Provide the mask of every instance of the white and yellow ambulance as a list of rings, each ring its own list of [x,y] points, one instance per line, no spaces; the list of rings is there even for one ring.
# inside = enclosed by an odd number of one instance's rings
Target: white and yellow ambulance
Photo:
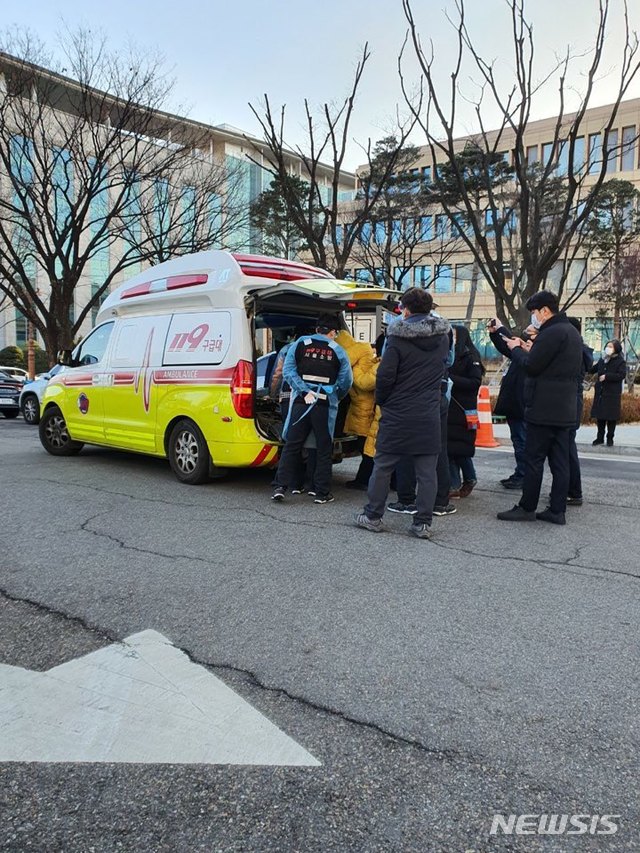
[[[268,369],[281,342],[313,329],[318,315],[335,315],[340,327],[345,327],[343,312],[372,301],[392,307],[398,294],[375,287],[356,289],[352,283],[338,281],[322,270],[286,260],[213,251],[177,258],[146,270],[114,290],[101,306],[95,327],[65,360],[70,368],[50,380],[41,405],[40,438],[45,450],[56,456],[77,454],[85,443],[167,457],[176,476],[184,483],[197,484],[222,474],[227,468],[273,466],[278,458],[281,428],[278,402],[268,397]],[[270,350],[265,358],[261,348]]]

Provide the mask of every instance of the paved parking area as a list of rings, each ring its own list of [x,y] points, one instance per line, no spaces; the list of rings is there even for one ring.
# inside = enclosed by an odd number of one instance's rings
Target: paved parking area
[[[639,462],[632,458],[584,460],[585,506],[572,510],[567,526],[502,524],[494,516],[513,501],[496,483],[511,469],[505,450],[478,452],[479,487],[453,517],[437,519],[435,540],[423,543],[406,535],[407,518],[390,516],[388,533],[377,535],[355,529],[351,518],[362,501],[339,485],[353,474],[353,461],[336,467],[336,503],[318,507],[302,496],[275,507],[269,500],[269,472],[239,472],[229,479],[195,489],[178,484],[163,461],[89,448],[73,459],[54,459],[41,451],[36,430],[19,421],[0,421],[0,474],[5,499],[0,534],[0,663],[42,673],[146,631],[157,631],[202,670],[202,680],[214,676],[320,763],[316,766],[11,761],[2,764],[0,850],[320,851],[637,850],[640,846],[638,751]],[[588,833],[576,839],[488,834],[494,814],[619,814],[617,834],[606,838]]]

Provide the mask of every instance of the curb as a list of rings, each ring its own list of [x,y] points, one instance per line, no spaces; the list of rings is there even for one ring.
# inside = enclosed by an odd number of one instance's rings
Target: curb
[[[589,443],[577,443],[577,448],[579,453],[588,455],[592,454],[600,456],[604,455],[621,456],[640,456],[640,445],[622,445],[616,444],[612,447],[607,447],[603,445],[594,446]],[[512,444],[511,440],[506,438],[496,437],[496,441],[502,446],[511,448]]]

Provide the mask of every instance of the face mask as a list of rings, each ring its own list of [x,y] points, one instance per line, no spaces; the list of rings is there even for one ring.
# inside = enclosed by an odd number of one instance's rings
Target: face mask
[[[531,314],[531,325],[536,329],[540,329],[542,324],[537,315],[533,314]]]
[[[614,348],[612,347],[606,347],[604,350],[604,354],[607,356],[612,356],[614,353]]]

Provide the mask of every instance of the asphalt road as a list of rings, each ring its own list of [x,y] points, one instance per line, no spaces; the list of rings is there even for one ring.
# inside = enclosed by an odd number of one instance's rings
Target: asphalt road
[[[583,465],[586,505],[571,510],[567,526],[505,524],[494,515],[514,502],[497,482],[511,470],[508,452],[478,451],[479,486],[454,516],[435,520],[436,537],[429,543],[406,536],[407,518],[390,515],[387,534],[377,535],[355,529],[352,518],[362,499],[339,485],[353,474],[354,462],[335,467],[335,503],[318,507],[302,495],[276,507],[269,500],[269,472],[239,472],[227,480],[196,488],[179,485],[163,461],[89,448],[69,460],[50,457],[40,448],[35,427],[0,419],[0,472],[3,508],[0,529],[0,662],[41,671],[149,628],[160,632],[231,687],[321,762],[321,767],[6,763],[0,766],[0,849],[14,851],[347,851],[640,850],[638,599],[640,591],[640,458],[588,458]],[[489,836],[493,814],[620,814],[618,833],[609,837]]]

